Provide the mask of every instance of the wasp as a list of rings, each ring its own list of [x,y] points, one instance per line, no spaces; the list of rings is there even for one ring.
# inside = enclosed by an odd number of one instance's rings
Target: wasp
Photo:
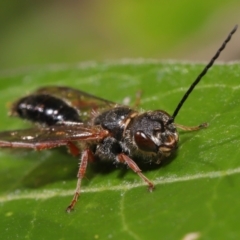
[[[158,164],[165,158],[172,154],[176,149],[179,141],[178,128],[188,131],[200,130],[208,125],[206,123],[193,127],[188,127],[175,123],[175,119],[179,111],[189,95],[202,78],[212,66],[237,29],[236,25],[210,61],[189,88],[177,106],[172,115],[162,110],[158,110],[141,112],[127,106],[118,104],[69,87],[59,86],[51,86],[43,87],[30,94],[19,99],[12,104],[10,111],[10,115],[19,117],[30,121],[38,125],[29,129],[0,132],[0,148],[30,148],[38,151],[62,146],[66,146],[71,154],[79,157],[80,161],[79,169],[77,175],[77,186],[72,200],[66,210],[68,212],[73,210],[80,194],[81,182],[84,176],[89,162],[95,160],[126,164],[132,170],[147,184],[150,191],[154,189],[154,184],[143,174],[137,163],[139,161],[153,162]]]

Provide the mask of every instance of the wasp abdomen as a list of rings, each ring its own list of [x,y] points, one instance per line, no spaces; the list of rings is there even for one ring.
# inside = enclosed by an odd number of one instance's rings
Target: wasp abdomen
[[[22,98],[13,104],[12,111],[12,115],[16,115],[24,119],[30,120],[30,121],[50,126],[63,121],[82,122],[76,109],[70,106],[62,100],[52,96],[44,94],[40,94],[38,95],[32,95]]]

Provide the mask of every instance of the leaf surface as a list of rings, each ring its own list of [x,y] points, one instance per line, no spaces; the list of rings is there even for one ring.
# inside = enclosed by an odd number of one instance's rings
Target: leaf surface
[[[187,239],[186,237],[193,239],[236,239],[240,237],[239,222],[240,202],[239,204],[240,165],[238,148],[240,144],[239,108],[240,104],[239,64],[215,65],[199,84],[184,105],[176,119],[177,123],[190,126],[208,122],[210,127],[196,132],[180,132],[180,141],[178,151],[160,166],[146,165],[140,164],[145,175],[155,183],[156,190],[149,194],[144,183],[132,171],[120,166],[116,168],[111,162],[89,166],[87,173],[82,185],[82,194],[74,212],[68,215],[64,211],[72,197],[75,188],[78,160],[68,154],[64,148],[40,152],[6,149],[0,150],[0,211],[1,215],[0,226],[2,239],[137,239]],[[6,106],[17,98],[38,88],[47,85],[61,85],[70,86],[109,100],[121,103],[125,99],[131,98],[130,104],[134,104],[135,94],[142,89],[141,110],[162,109],[171,114],[187,89],[205,65],[173,62],[163,62],[139,60],[125,61],[102,63],[90,63],[74,65],[57,65],[0,73],[0,124],[1,130],[20,129],[28,127],[29,123],[14,118],[8,119]]]

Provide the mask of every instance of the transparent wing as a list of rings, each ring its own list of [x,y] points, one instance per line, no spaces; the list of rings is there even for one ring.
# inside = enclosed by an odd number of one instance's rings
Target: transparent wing
[[[48,86],[39,89],[32,93],[35,94],[47,94],[62,99],[68,103],[71,106],[78,110],[84,122],[91,118],[91,115],[93,111],[100,112],[109,109],[115,106],[117,104],[116,103],[100,98],[79,90],[67,87],[61,86]]]
[[[82,124],[68,126],[62,125],[55,125],[54,127],[44,128],[33,128],[21,130],[0,132],[0,147],[17,148],[30,148],[40,150],[61,146],[68,145],[69,142],[78,141],[97,141],[102,139],[108,135],[108,131],[104,130],[99,127],[94,127],[86,126]]]

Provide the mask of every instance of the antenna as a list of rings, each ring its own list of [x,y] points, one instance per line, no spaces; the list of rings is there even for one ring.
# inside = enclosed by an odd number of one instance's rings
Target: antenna
[[[191,92],[192,92],[195,87],[212,66],[217,58],[218,58],[220,54],[226,46],[227,44],[230,40],[232,36],[236,31],[238,27],[238,25],[235,25],[235,26],[221,46],[213,57],[203,70],[192,84],[183,97],[179,103],[173,114],[171,118],[169,119],[167,124],[169,124],[173,123],[179,111],[186,100]]]

